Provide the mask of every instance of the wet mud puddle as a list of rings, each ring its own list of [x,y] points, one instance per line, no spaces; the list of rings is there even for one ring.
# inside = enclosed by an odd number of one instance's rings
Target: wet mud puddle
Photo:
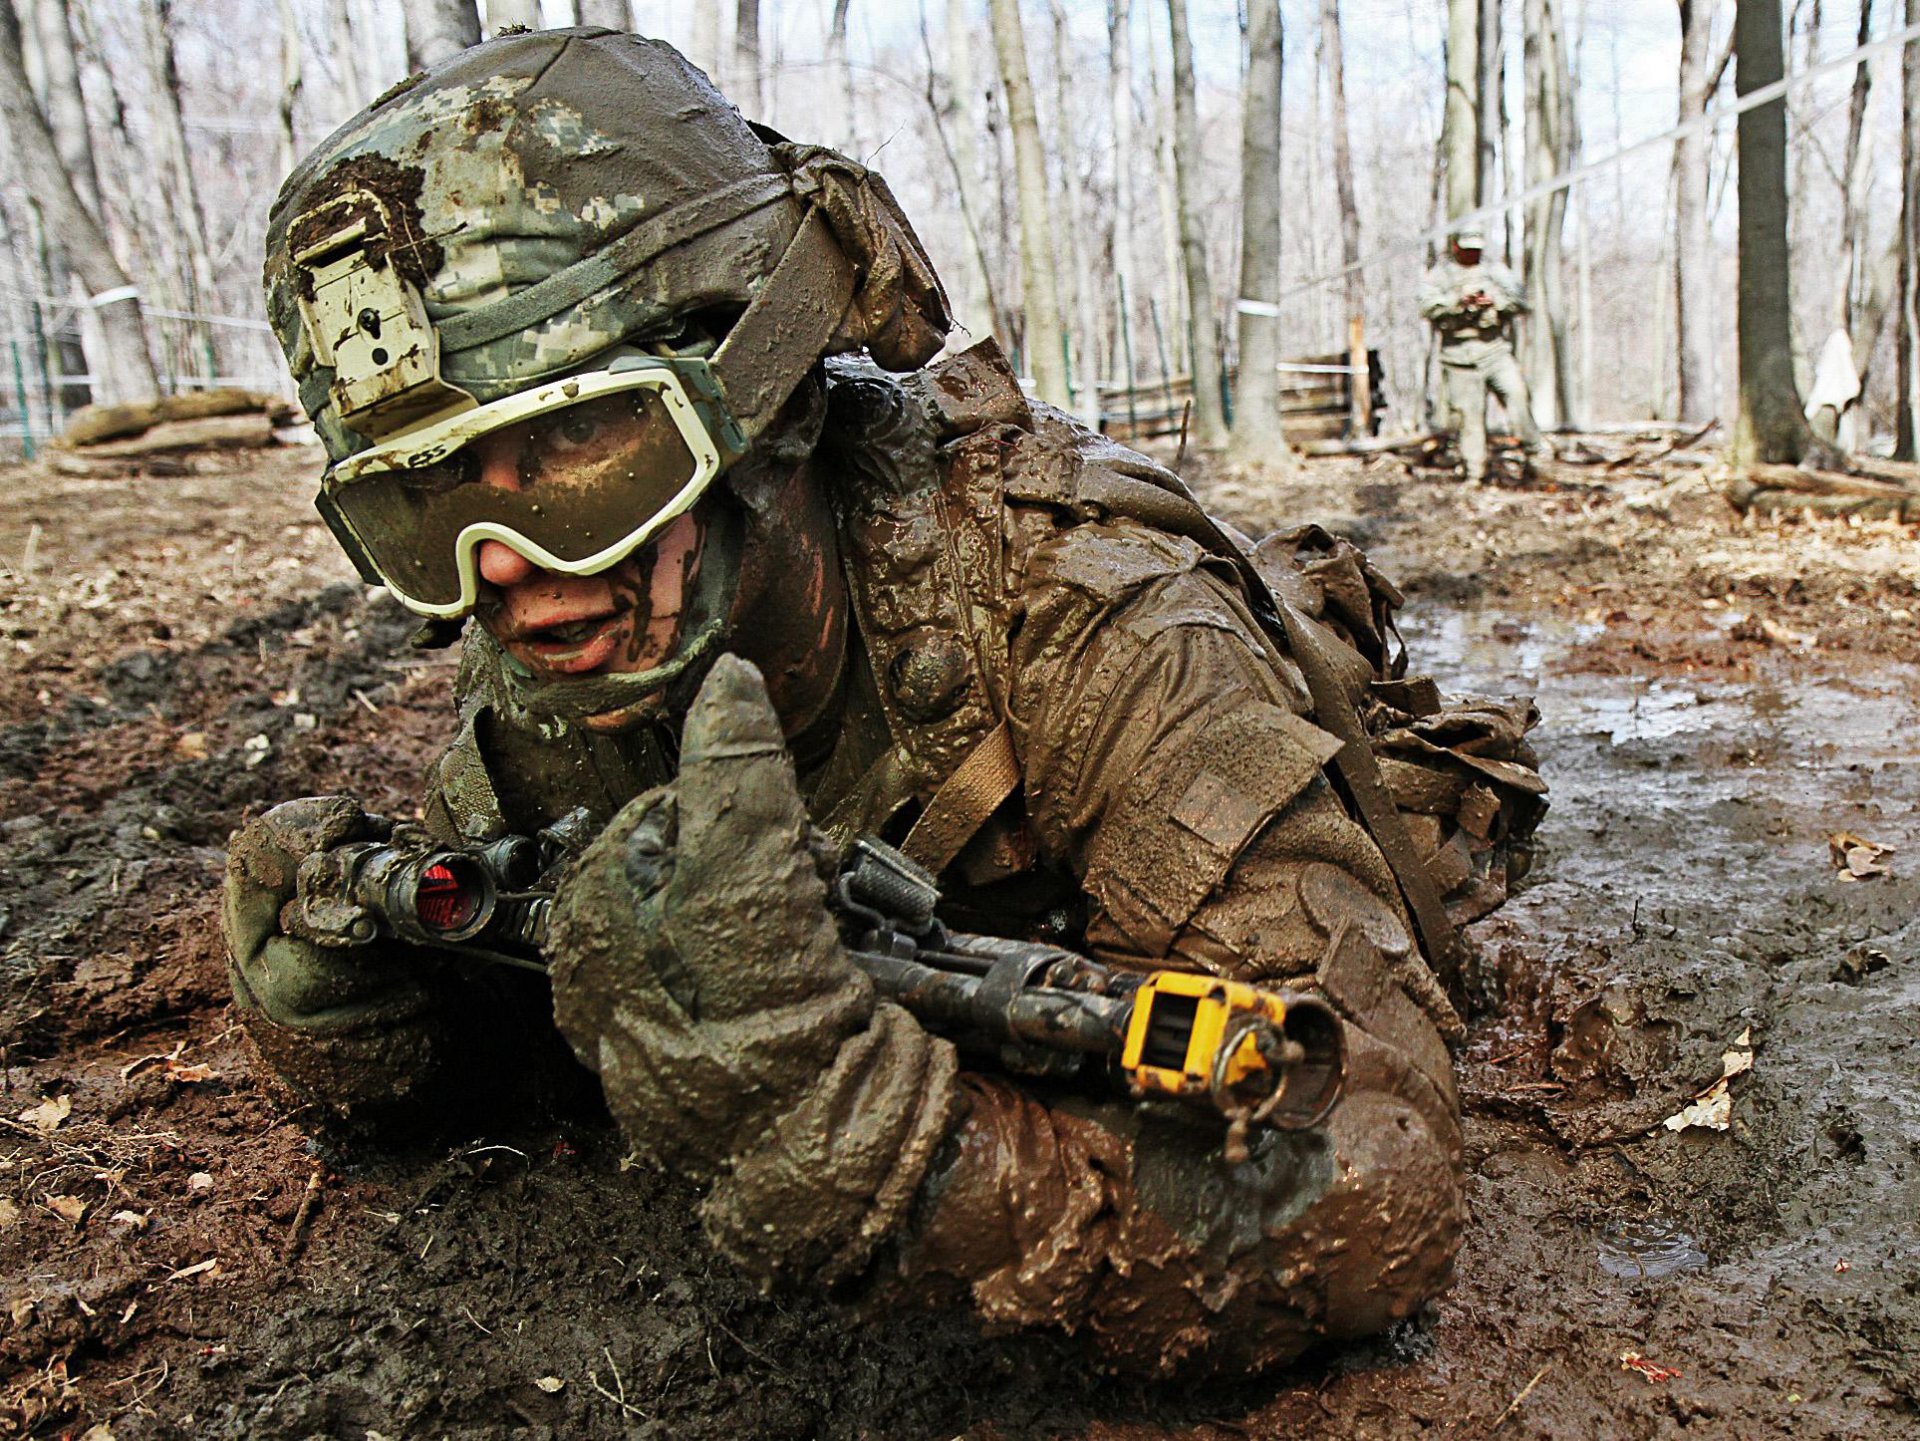
[[[1411,655],[1449,691],[1535,695],[1543,718],[1533,738],[1553,793],[1533,876],[1479,938],[1536,968],[1541,1064],[1525,1077],[1469,1061],[1463,1070],[1470,1133],[1489,1149],[1515,1145],[1513,1115],[1534,1116],[1553,1168],[1482,1170],[1474,1211],[1491,1224],[1462,1260],[1461,1305],[1538,1265],[1553,1276],[1559,1304],[1610,1345],[1670,1361],[1713,1415],[1745,1418],[1730,1434],[1901,1435],[1920,1408],[1920,920],[1920,669],[1854,654],[1799,648],[1766,656],[1746,678],[1635,667],[1631,653],[1599,652],[1611,675],[1570,668],[1595,656],[1596,630],[1545,617],[1414,605],[1403,624]],[[1733,1078],[1721,1127],[1667,1123],[1710,1091],[1742,1037],[1751,1038],[1752,1068]],[[1872,846],[1865,875],[1848,871],[1851,842]],[[1502,1035],[1521,1024],[1497,1013],[1479,1024]],[[1593,1394],[1610,1390],[1597,1352]]]

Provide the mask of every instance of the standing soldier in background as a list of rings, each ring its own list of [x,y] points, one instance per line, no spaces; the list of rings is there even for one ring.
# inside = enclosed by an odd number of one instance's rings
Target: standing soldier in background
[[[1445,408],[1458,414],[1459,446],[1468,483],[1485,480],[1488,461],[1486,402],[1489,389],[1500,398],[1509,420],[1529,455],[1544,452],[1545,443],[1533,417],[1527,387],[1514,355],[1510,333],[1510,317],[1529,311],[1518,281],[1505,266],[1482,262],[1485,234],[1477,225],[1460,228],[1451,236],[1449,257],[1427,274],[1421,292],[1421,313],[1439,334]]]

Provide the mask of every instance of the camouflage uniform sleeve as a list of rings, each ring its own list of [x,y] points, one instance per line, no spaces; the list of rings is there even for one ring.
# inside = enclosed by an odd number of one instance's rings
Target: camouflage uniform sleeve
[[[1054,1100],[1000,1079],[968,1078],[969,1112],[927,1191],[920,1226],[900,1252],[901,1273],[919,1286],[940,1276],[962,1285],[992,1325],[1051,1324],[1088,1335],[1109,1360],[1136,1369],[1251,1370],[1283,1360],[1319,1337],[1368,1334],[1408,1314],[1444,1284],[1462,1217],[1457,1109],[1445,1047],[1403,983],[1413,953],[1389,871],[1369,839],[1346,815],[1319,768],[1330,752],[1290,662],[1273,656],[1232,584],[1195,545],[1119,526],[1095,537],[1076,532],[1039,559],[1012,666],[1012,708],[1025,762],[1028,809],[1047,849],[1079,874],[1090,906],[1089,945],[1115,964],[1197,970],[1318,988],[1345,1018],[1350,1059],[1349,1091],[1326,1129],[1303,1135],[1263,1133],[1239,1166],[1221,1158],[1222,1126],[1205,1116]]]
[[[1442,270],[1436,270],[1426,275],[1420,294],[1420,315],[1430,322],[1435,322],[1458,312],[1459,300],[1458,288]]]

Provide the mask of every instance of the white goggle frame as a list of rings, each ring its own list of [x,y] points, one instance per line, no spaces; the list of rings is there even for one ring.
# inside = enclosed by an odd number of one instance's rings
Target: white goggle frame
[[[678,368],[703,363],[628,356],[602,370],[579,373],[470,408],[343,459],[324,475],[321,488],[327,498],[372,475],[419,469],[441,463],[473,441],[522,421],[622,391],[650,390],[658,396],[694,460],[693,474],[666,505],[616,542],[578,561],[562,560],[507,525],[491,521],[471,522],[453,540],[462,588],[458,600],[437,605],[406,595],[379,567],[369,546],[336,503],[328,521],[345,532],[360,553],[354,558],[379,575],[389,592],[415,614],[447,620],[469,613],[478,600],[480,582],[476,554],[481,541],[497,540],[539,568],[571,576],[592,575],[619,563],[693,506],[724,467],[744,450],[744,442],[728,445],[725,456],[702,409],[689,395]],[[716,404],[728,441],[737,440],[737,429]]]

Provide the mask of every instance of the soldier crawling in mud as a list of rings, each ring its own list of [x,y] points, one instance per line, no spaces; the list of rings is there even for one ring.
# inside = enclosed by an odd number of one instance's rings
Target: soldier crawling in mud
[[[1506,267],[1482,260],[1486,234],[1475,224],[1458,228],[1449,239],[1449,255],[1425,277],[1421,293],[1421,314],[1439,333],[1444,409],[1453,413],[1466,482],[1477,483],[1486,479],[1489,455],[1486,413],[1488,392],[1498,397],[1529,455],[1544,453],[1546,445],[1533,416],[1528,390],[1513,351],[1510,335],[1512,318],[1529,310],[1517,281]]]
[[[1443,706],[1429,682],[1404,679],[1389,587],[1352,548],[1312,526],[1254,544],[1204,515],[1175,476],[1027,400],[991,341],[934,361],[951,327],[940,283],[882,180],[842,157],[750,125],[669,46],[582,28],[495,39],[413,79],[337,132],[287,180],[272,214],[266,273],[271,317],[330,458],[318,505],[362,572],[426,619],[423,644],[464,636],[457,736],[427,778],[423,830],[442,846],[534,833],[583,806],[599,834],[562,879],[546,944],[551,982],[463,965],[395,941],[317,945],[295,888],[302,860],[390,830],[343,796],[287,802],[235,835],[224,910],[239,1009],[265,1061],[336,1116],[374,1122],[414,1119],[488,1084],[516,1085],[556,1026],[641,1154],[698,1182],[711,1244],[763,1284],[831,1286],[857,1304],[963,1303],[992,1328],[1053,1327],[1083,1336],[1103,1363],[1140,1371],[1251,1370],[1406,1317],[1445,1284],[1464,1215],[1458,1110],[1446,1044],[1461,1024],[1430,969],[1453,961],[1456,924],[1500,903],[1540,805],[1522,706]],[[974,1066],[856,967],[826,910],[823,876],[860,836],[884,837],[938,877],[953,929],[1066,947],[1119,969],[1219,975],[1331,1006],[1346,1048],[1345,1094],[1324,1125],[1254,1130],[1237,1162],[1218,1113]]]

